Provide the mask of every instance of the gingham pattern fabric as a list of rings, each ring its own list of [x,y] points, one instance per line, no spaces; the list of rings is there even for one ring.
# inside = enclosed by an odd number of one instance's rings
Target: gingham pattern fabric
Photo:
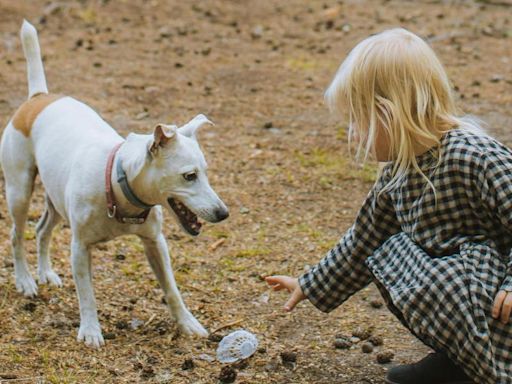
[[[387,166],[366,199],[352,226],[333,249],[315,266],[298,279],[307,298],[319,309],[326,312],[333,310],[361,288],[374,281],[383,295],[390,309],[411,332],[436,351],[444,351],[455,361],[479,384],[512,383],[512,324],[504,325],[491,317],[492,302],[500,288],[512,292],[512,151],[489,136],[455,128],[443,136],[439,151],[428,152],[418,157],[418,163],[435,187],[436,195],[419,173],[413,170],[409,171],[403,183],[379,194],[390,178],[390,165]]]

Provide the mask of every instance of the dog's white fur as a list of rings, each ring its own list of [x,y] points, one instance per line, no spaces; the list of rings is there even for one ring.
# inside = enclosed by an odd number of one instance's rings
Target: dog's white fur
[[[201,114],[183,127],[158,125],[153,135],[130,134],[118,152],[131,187],[141,200],[155,206],[144,224],[123,224],[107,217],[104,174],[108,156],[114,146],[124,140],[96,112],[86,105],[70,97],[63,97],[48,105],[36,118],[28,137],[16,129],[11,119],[3,133],[0,152],[5,181],[8,208],[13,221],[11,237],[17,290],[27,296],[37,295],[37,286],[29,270],[23,248],[24,229],[35,176],[38,171],[46,193],[46,209],[37,226],[38,280],[40,284],[49,283],[58,287],[62,284],[58,275],[53,271],[48,253],[48,247],[52,230],[62,217],[69,222],[72,234],[71,252],[72,270],[79,301],[81,321],[77,339],[94,348],[104,344],[98,317],[92,283],[90,245],[127,234],[135,234],[142,240],[147,258],[164,292],[170,311],[184,333],[206,336],[207,332],[187,309],[176,286],[166,242],[162,232],[162,205],[170,209],[166,199],[173,196],[201,218],[215,223],[227,217],[227,208],[210,186],[206,174],[206,163],[195,137],[196,129],[209,121]],[[20,32],[28,70],[29,98],[38,93],[48,93],[36,30],[25,20]],[[123,215],[135,215],[141,211],[126,200],[118,184],[114,167],[111,183]],[[184,179],[183,175],[194,171],[198,178],[192,182]]]

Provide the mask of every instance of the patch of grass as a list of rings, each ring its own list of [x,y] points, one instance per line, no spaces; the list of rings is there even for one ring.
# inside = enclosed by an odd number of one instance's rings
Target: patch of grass
[[[343,179],[360,179],[366,182],[375,182],[378,172],[378,164],[366,163],[361,166],[352,162],[341,154],[335,151],[329,151],[324,148],[314,148],[307,154],[296,152],[295,154],[301,166],[305,168],[314,168],[323,174],[318,181],[322,187],[330,187],[337,181],[332,178],[333,175]]]
[[[296,231],[307,236],[312,239],[318,239],[322,237],[323,233],[317,230],[318,229],[313,228],[306,223],[299,223],[295,228]]]
[[[134,262],[121,266],[121,272],[125,274],[127,276],[133,277],[138,275],[142,267],[142,263],[138,262]]]
[[[229,234],[229,232],[213,228],[208,231],[208,234],[218,239],[223,238],[228,238]]]
[[[298,58],[290,58],[286,63],[286,64],[289,68],[297,70],[306,71],[312,70],[319,67],[319,63],[316,61],[310,60],[305,58],[301,58],[297,57]]]
[[[248,249],[240,250],[235,253],[233,257],[240,258],[245,258],[256,257],[270,254],[272,252],[268,249],[262,248],[250,248]]]
[[[23,362],[24,360],[23,355],[19,353],[18,352],[12,345],[8,345],[7,348],[7,353],[12,363],[17,364],[19,364]]]
[[[36,238],[36,234],[35,230],[31,228],[32,229],[26,229],[23,236],[25,240],[34,240]]]

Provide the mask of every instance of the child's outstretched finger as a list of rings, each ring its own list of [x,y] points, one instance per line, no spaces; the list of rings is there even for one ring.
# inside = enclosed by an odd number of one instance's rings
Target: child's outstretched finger
[[[289,285],[288,279],[291,279],[287,276],[269,276],[265,278],[265,280],[270,287],[275,291],[279,291],[285,289],[291,290],[290,283]]]
[[[301,289],[299,288],[300,289],[295,289],[290,296],[290,297],[284,306],[284,309],[288,312],[292,311],[298,303],[304,299],[304,296]]]

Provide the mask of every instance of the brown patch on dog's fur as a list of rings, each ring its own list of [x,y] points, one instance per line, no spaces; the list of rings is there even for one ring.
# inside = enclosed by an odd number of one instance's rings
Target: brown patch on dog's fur
[[[49,105],[55,101],[63,97],[63,95],[53,94],[39,93],[36,94],[30,99],[22,104],[18,109],[14,115],[12,121],[13,126],[27,137],[30,136],[31,129],[34,121],[41,112]]]

